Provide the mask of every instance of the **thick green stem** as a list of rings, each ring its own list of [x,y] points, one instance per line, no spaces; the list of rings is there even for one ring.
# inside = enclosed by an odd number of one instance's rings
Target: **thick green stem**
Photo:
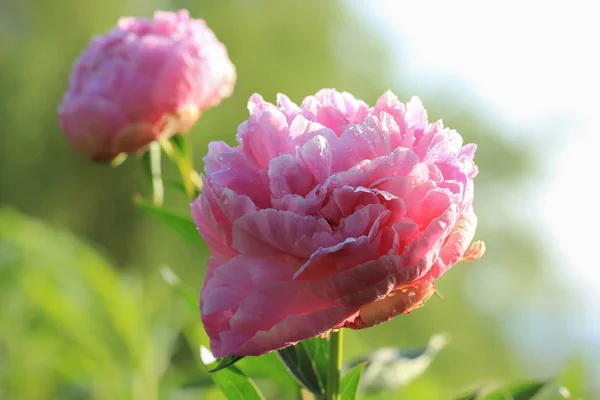
[[[340,398],[339,394],[342,363],[342,330],[337,331],[332,331],[330,334],[330,347],[329,362],[327,386],[325,400],[339,400]]]
[[[161,164],[161,148],[160,143],[155,141],[150,144],[150,164],[152,184],[153,197],[153,201],[154,205],[159,207],[162,206],[164,199],[164,188],[162,179]]]

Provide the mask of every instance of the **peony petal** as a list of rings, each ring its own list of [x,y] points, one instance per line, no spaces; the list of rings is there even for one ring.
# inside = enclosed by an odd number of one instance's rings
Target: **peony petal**
[[[327,247],[333,245],[339,241],[339,235],[335,234],[325,219],[308,216],[301,216],[292,212],[268,209],[247,213],[235,221],[233,228],[233,247],[241,253],[250,256],[264,256],[279,251],[298,257],[308,258],[314,252],[321,247]]]
[[[257,115],[253,115],[247,122],[243,123],[239,126],[237,135],[241,145],[241,149],[251,163],[261,169],[266,169],[272,159],[283,154],[291,154],[294,148],[289,137],[289,130],[285,116],[279,110],[272,106],[262,106],[266,108],[263,112]]]
[[[345,92],[340,93],[332,89],[323,89],[313,96],[309,96],[302,102],[301,107],[304,116],[311,121],[317,122],[330,129],[339,136],[341,135],[349,124],[362,124],[368,113],[369,109],[365,103],[356,99],[350,94]]]
[[[277,99],[277,105],[279,109],[286,117],[288,124],[291,124],[294,119],[301,113],[301,109],[284,94],[278,93],[276,97]]]
[[[463,256],[467,250],[474,236],[477,223],[477,218],[472,211],[463,214],[451,231],[446,241],[440,251],[438,260],[431,270],[432,279],[436,279],[445,273],[449,268],[457,263]]]
[[[305,163],[307,168],[314,179],[314,184],[320,184],[324,183],[331,173],[332,163],[332,151],[329,142],[324,136],[316,135],[304,144],[298,155]]]
[[[288,154],[284,154],[275,158],[270,162],[268,172],[270,183],[270,190],[273,198],[280,198],[286,195],[293,194],[304,196],[314,187],[314,182],[313,177],[305,162],[297,157]]]
[[[359,310],[358,314],[346,322],[343,326],[353,329],[362,329],[374,326],[386,321],[399,314],[407,314],[422,306],[431,296],[436,291],[433,283],[427,282],[394,289],[390,294],[383,298],[374,302],[368,304]]]
[[[326,182],[326,187],[330,190],[346,186],[358,187],[359,186],[368,187],[380,179],[408,175],[418,163],[418,158],[410,149],[398,148],[388,155],[371,160],[366,160],[355,166],[349,170],[333,174]]]
[[[292,276],[297,260],[287,257],[271,257],[251,258],[237,256],[216,267],[201,294],[201,310],[203,323],[211,342],[211,348],[215,357],[238,355],[259,355],[272,350],[285,347],[307,338],[320,335],[334,327],[342,324],[364,305],[387,295],[394,287],[397,264],[400,258],[384,258],[366,263],[325,279],[309,282],[293,281]]]

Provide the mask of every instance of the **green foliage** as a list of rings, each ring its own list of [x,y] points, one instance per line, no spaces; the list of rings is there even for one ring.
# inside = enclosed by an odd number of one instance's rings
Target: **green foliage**
[[[0,209],[0,276],[0,290],[6,303],[0,310],[0,344],[1,354],[0,385],[4,390],[3,397],[19,399],[64,398],[123,399],[158,399],[170,361],[182,319],[180,310],[175,306],[167,288],[159,279],[120,276],[96,251],[67,233],[49,228],[36,221],[30,220],[9,209]],[[72,397],[66,393],[79,393]]]
[[[236,367],[230,364],[229,366],[219,370],[211,375],[213,379],[229,400],[264,400],[263,396],[254,382]]]
[[[362,379],[362,390],[371,393],[388,393],[392,390],[406,386],[417,378],[425,373],[439,352],[448,344],[449,338],[443,334],[437,334],[432,337],[426,347],[412,350],[406,350],[392,347],[388,348],[381,348],[376,350],[368,356],[368,358],[359,360],[355,365],[367,361],[367,366]]]
[[[202,242],[197,230],[196,226],[191,217],[187,217],[170,210],[160,207],[155,206],[142,198],[138,196],[135,199],[135,204],[148,215],[156,219],[180,235],[184,239],[193,244],[201,244]]]
[[[324,396],[327,384],[329,345],[329,339],[324,339],[316,337],[311,339],[301,342],[294,346],[290,346],[278,351],[280,358],[290,371],[303,386],[319,398]]]
[[[355,366],[347,372],[340,382],[340,394],[341,400],[352,400],[356,399],[361,378],[363,372],[367,364],[368,363],[360,363]]]
[[[290,373],[276,353],[272,352],[258,357],[246,357],[236,365],[239,369],[249,376],[260,379],[267,379],[278,386],[290,399],[301,399],[300,386]]]
[[[193,295],[191,289],[186,285],[182,283],[180,279],[168,266],[164,266],[160,271],[162,276],[166,283],[173,287],[179,296],[189,308],[191,312],[198,312],[198,301],[195,295]]]
[[[234,356],[230,356],[232,357],[226,357],[219,359],[218,365],[214,368],[209,371],[209,372],[213,373],[232,366],[239,361],[245,357],[241,356],[243,357]]]
[[[544,381],[540,382],[530,382],[513,384],[502,388],[491,391],[483,389],[473,393],[456,398],[456,400],[560,400],[570,398],[570,394],[567,389],[551,381]]]

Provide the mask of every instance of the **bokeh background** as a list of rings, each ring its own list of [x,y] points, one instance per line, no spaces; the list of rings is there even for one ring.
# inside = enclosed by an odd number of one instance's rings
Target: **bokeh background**
[[[1,0],[0,5],[0,399],[222,399],[198,359],[198,344],[207,342],[197,316],[162,278],[159,269],[167,264],[195,293],[200,290],[208,250],[184,241],[133,206],[133,194],[149,195],[149,186],[139,162],[131,158],[117,169],[89,162],[70,148],[57,126],[57,110],[74,60],[93,35],[106,32],[121,15],[150,16],[154,10],[188,8],[194,16],[204,18],[226,45],[239,75],[234,95],[205,114],[190,135],[199,170],[209,141],[222,139],[233,145],[237,125],[247,118],[246,101],[256,91],[272,102],[279,91],[298,101],[326,86],[348,91],[371,104],[388,88],[405,101],[418,94],[428,109],[430,120],[440,119],[477,145],[476,209],[480,222],[476,238],[485,240],[488,250],[481,262],[457,266],[438,283],[445,300],[433,297],[424,308],[372,329],[345,334],[345,359],[360,358],[383,346],[422,348],[435,333],[446,333],[452,338],[424,375],[392,393],[371,395],[367,398],[446,399],[478,383],[557,378],[578,397],[600,398],[598,382],[600,347],[597,286],[600,282],[592,227],[600,222],[590,211],[595,196],[585,188],[599,184],[590,161],[598,155],[590,134],[598,105],[598,62],[589,55],[600,33],[585,4],[560,6],[539,2],[504,2],[495,8],[475,2],[407,2],[399,0],[221,0],[217,1],[151,0]],[[187,199],[175,193],[168,193],[167,205],[187,214]],[[267,398],[286,398],[274,388],[266,387]]]

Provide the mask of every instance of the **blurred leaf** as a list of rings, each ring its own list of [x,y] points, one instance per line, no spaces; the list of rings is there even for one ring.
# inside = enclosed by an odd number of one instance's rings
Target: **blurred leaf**
[[[174,212],[161,207],[158,207],[150,203],[137,195],[134,199],[135,204],[141,209],[175,231],[182,237],[194,244],[202,243],[201,237],[199,235],[195,224],[191,218],[185,217]]]
[[[150,152],[147,151],[142,154],[141,158],[141,162],[143,169],[144,172],[146,176],[149,180],[152,180],[152,174],[151,161]]]
[[[161,141],[161,144],[166,153],[172,161],[176,164],[180,174],[185,192],[190,198],[194,198],[198,196],[199,192],[194,182],[194,178],[197,174],[194,173],[193,161],[191,153],[191,146],[186,135],[179,134],[170,138],[166,141]]]
[[[463,395],[460,396],[455,398],[454,400],[476,400],[482,396],[482,392],[480,391],[476,391],[476,392]]]
[[[367,363],[362,380],[362,387],[366,392],[375,391],[388,390],[404,386],[423,374],[427,369],[439,351],[445,347],[449,340],[448,336],[444,334],[433,335],[426,348],[411,350],[405,350],[394,348],[383,348],[376,351],[367,357],[356,361],[350,364],[352,366],[362,363]]]
[[[229,400],[252,400],[256,399],[260,400],[264,398],[253,381],[236,367],[229,364],[229,368],[222,369],[211,375],[214,381],[220,388]]]
[[[191,289],[187,286],[183,284],[179,278],[168,266],[163,266],[160,271],[163,278],[169,285],[176,289],[177,293],[184,301],[194,312],[198,312],[198,301],[197,297],[193,295]]]
[[[186,190],[184,185],[182,182],[170,179],[163,179],[163,181],[165,185],[173,188],[185,195],[186,194]]]
[[[500,389],[496,389],[491,392],[481,389],[475,392],[458,397],[454,400],[540,400],[559,400],[566,399],[570,397],[568,390],[551,381],[546,381],[542,382],[527,382],[514,384]]]
[[[240,361],[237,367],[249,376],[256,378],[268,378],[296,399],[301,399],[301,390],[300,386],[290,373],[282,361],[274,352],[255,357],[247,357]]]
[[[164,284],[157,279],[144,282],[136,275],[123,275],[109,265],[96,250],[69,234],[25,217],[16,212],[0,208],[0,283],[0,290],[5,304],[0,311],[0,377],[1,397],[20,399],[55,398],[134,399],[158,399],[159,387],[169,391],[175,385],[165,377],[176,339],[181,327],[181,321]],[[30,379],[34,379],[37,385],[31,385]]]
[[[356,399],[356,395],[358,390],[362,374],[367,364],[368,363],[362,363],[355,366],[345,374],[340,383],[340,390],[341,400],[352,400]]]
[[[227,357],[219,359],[217,367],[216,367],[208,372],[212,373],[220,371],[231,366],[239,361],[244,357],[233,356],[231,357]]]
[[[510,386],[504,389],[499,390],[485,396],[485,400],[529,400],[541,392],[548,384],[548,382],[531,382],[529,383],[521,383]]]
[[[480,396],[480,394],[479,392],[475,392],[475,393],[464,395],[460,397],[455,398],[454,400],[477,400],[478,396]]]
[[[294,346],[290,346],[284,349],[278,351],[279,356],[290,371],[298,380],[304,386],[316,396],[323,396],[327,385],[327,375],[329,348],[329,339],[323,339],[319,337],[315,337],[301,342]]]
[[[187,140],[185,136],[181,134],[173,135],[169,140],[181,157],[183,161],[188,162],[190,161],[190,147]]]
[[[116,168],[124,163],[127,159],[127,153],[120,153],[120,154],[116,156],[113,160],[110,161],[110,165],[112,168]]]

